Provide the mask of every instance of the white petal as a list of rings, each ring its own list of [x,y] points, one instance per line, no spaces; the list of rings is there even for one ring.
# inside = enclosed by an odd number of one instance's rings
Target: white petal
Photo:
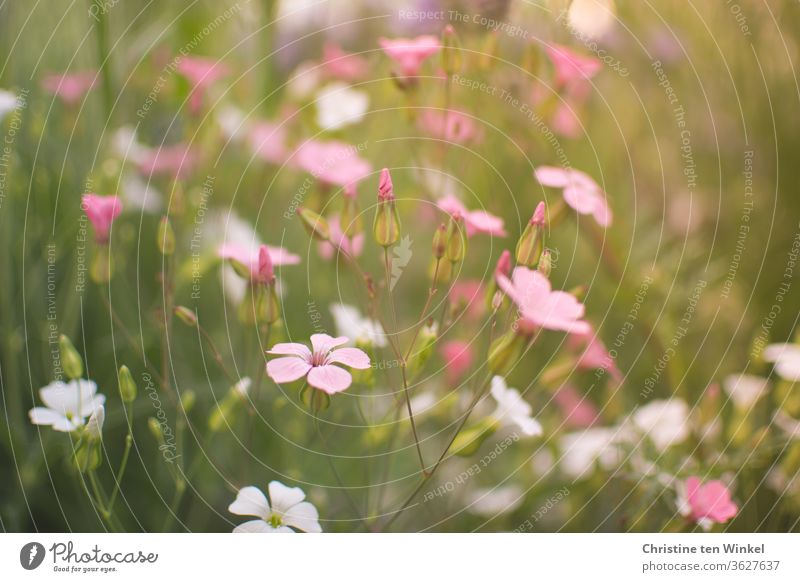
[[[263,519],[268,519],[270,515],[270,507],[265,495],[261,490],[253,486],[248,486],[239,490],[236,500],[228,506],[228,511],[238,515],[247,515],[260,517]]]
[[[310,502],[302,502],[290,508],[285,514],[283,518],[283,523],[309,533],[320,533],[322,529],[318,521],[319,517],[317,509]]]
[[[269,494],[272,507],[274,512],[283,515],[295,505],[302,502],[305,498],[304,492],[299,487],[289,487],[277,481],[272,481],[269,485]]]

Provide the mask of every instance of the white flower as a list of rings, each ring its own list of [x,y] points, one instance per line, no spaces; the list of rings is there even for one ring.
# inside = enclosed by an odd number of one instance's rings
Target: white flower
[[[632,421],[635,429],[640,433],[649,437],[659,451],[663,451],[670,446],[681,442],[688,437],[690,430],[688,422],[689,407],[683,400],[677,399],[656,400],[638,409],[632,416]]]
[[[468,495],[468,505],[467,510],[472,513],[486,517],[492,517],[511,512],[518,508],[522,503],[524,499],[524,493],[520,486],[513,485],[490,488],[478,489]]]
[[[568,21],[570,26],[579,34],[590,38],[597,38],[603,36],[614,24],[616,19],[613,0],[573,0],[568,11]]]
[[[105,396],[97,393],[97,385],[92,380],[71,380],[68,384],[58,381],[54,382],[40,389],[39,394],[46,407],[35,407],[29,411],[29,416],[32,423],[38,425],[49,425],[55,430],[63,432],[71,432],[83,426],[85,419],[91,415],[104,404]]]
[[[86,425],[86,433],[90,438],[97,439],[102,439],[102,429],[105,417],[105,410],[103,405],[99,405],[94,411],[90,417]]]
[[[368,342],[378,347],[385,347],[387,344],[386,335],[380,323],[376,321],[362,316],[358,309],[353,306],[345,304],[335,304],[330,308],[335,321],[336,327],[339,334],[348,337],[353,345],[357,342]]]
[[[492,416],[503,426],[517,428],[527,436],[540,436],[544,433],[539,422],[531,417],[532,408],[516,389],[508,387],[504,378],[495,375],[491,382],[491,394],[497,403],[497,407]]]
[[[559,463],[561,470],[569,476],[575,479],[581,478],[587,475],[593,470],[595,462],[599,463],[600,467],[606,470],[610,469],[621,461],[621,452],[617,442],[621,436],[617,427],[609,428],[597,427],[567,434],[560,439],[560,446],[562,453]]]
[[[336,82],[328,85],[319,92],[315,103],[317,110],[317,123],[324,130],[335,130],[361,121],[369,106],[369,98],[366,93],[351,88],[344,83]]]
[[[253,486],[248,486],[239,490],[236,500],[228,506],[228,511],[237,515],[254,516],[258,519],[242,523],[234,529],[233,533],[295,533],[293,528],[306,532],[317,533],[322,531],[317,510],[311,503],[304,501],[306,494],[298,487],[291,488],[277,481],[271,481],[269,485],[269,502],[261,490]]]
[[[745,409],[749,408],[755,404],[766,392],[769,386],[768,380],[757,376],[743,374],[739,375],[730,375],[723,380],[723,387],[728,396],[734,403],[737,407]]]
[[[772,344],[766,347],[763,353],[763,359],[774,364],[775,372],[784,379],[793,382],[800,382],[800,345],[785,343],[783,344]]]
[[[9,91],[5,90],[0,90],[0,123],[6,115],[14,110],[17,106],[17,98],[15,94]]]

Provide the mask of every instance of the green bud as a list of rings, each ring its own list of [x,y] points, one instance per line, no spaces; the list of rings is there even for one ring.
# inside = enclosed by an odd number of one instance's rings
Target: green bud
[[[128,367],[124,365],[120,367],[118,381],[121,398],[123,402],[128,403],[132,402],[136,399],[137,393],[137,386]]]
[[[174,232],[168,217],[164,216],[160,221],[157,234],[157,243],[159,250],[162,255],[171,255],[174,253],[176,244]]]
[[[488,364],[489,369],[494,375],[506,376],[508,373],[519,360],[527,342],[527,338],[511,330],[493,342],[489,349]]]
[[[81,357],[67,336],[62,334],[59,338],[59,350],[63,369],[67,377],[71,380],[80,379],[83,375],[83,362]]]
[[[327,222],[321,215],[307,208],[298,208],[296,212],[298,216],[299,216],[304,227],[311,236],[319,240],[325,241],[330,239],[330,230]]]

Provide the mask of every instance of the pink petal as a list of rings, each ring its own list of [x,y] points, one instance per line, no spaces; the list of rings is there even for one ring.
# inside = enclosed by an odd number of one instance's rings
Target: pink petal
[[[358,348],[346,347],[336,349],[331,352],[327,359],[327,364],[340,363],[358,369],[368,369],[370,366],[370,358],[365,352]]]
[[[276,359],[269,361],[266,366],[268,375],[277,383],[289,383],[297,380],[305,376],[311,369],[311,365],[301,358],[291,356]]]
[[[345,336],[335,337],[322,333],[324,334],[313,334],[311,337],[312,348],[314,353],[321,353],[325,354],[336,347],[346,343],[350,340]]]
[[[308,383],[312,386],[321,390],[329,394],[334,394],[345,390],[352,384],[352,377],[350,373],[343,369],[332,365],[324,365],[312,368],[308,375]]]

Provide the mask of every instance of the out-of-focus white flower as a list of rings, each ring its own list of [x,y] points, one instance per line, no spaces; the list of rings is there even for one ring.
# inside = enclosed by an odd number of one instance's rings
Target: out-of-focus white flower
[[[294,533],[296,529],[304,532],[317,533],[322,531],[317,510],[311,503],[304,501],[305,493],[298,487],[291,488],[277,481],[271,481],[268,486],[269,501],[261,490],[253,486],[248,486],[239,490],[236,500],[228,506],[228,511],[236,515],[253,516],[259,518],[241,524],[234,529],[233,533]]]
[[[50,425],[55,431],[72,432],[83,426],[86,418],[94,414],[96,410],[104,404],[105,396],[97,393],[97,384],[91,380],[79,379],[66,383],[59,381],[54,382],[40,389],[39,394],[46,407],[35,407],[29,411],[29,417],[32,423],[38,425]],[[94,422],[102,424],[102,419],[97,418]]]
[[[246,137],[248,133],[248,125],[244,113],[237,107],[230,105],[225,105],[215,111],[215,120],[223,135],[228,139],[232,141],[240,141]]]
[[[94,411],[90,417],[86,425],[86,433],[90,438],[98,440],[102,438],[102,429],[105,417],[105,410],[103,405],[101,403]]]
[[[315,103],[317,111],[317,123],[323,130],[336,130],[346,126],[360,122],[363,118],[369,106],[369,97],[365,92],[359,91],[339,82],[335,82],[326,86],[319,92]]]
[[[597,38],[602,36],[611,29],[615,22],[615,8],[613,0],[573,0],[568,11],[568,21],[570,26],[582,35],[591,38]]]
[[[778,375],[787,380],[793,382],[800,382],[800,345],[787,343],[781,344],[772,344],[766,347],[763,353],[763,359],[769,362],[774,363],[775,371]]]
[[[754,405],[766,392],[769,386],[768,380],[757,376],[743,374],[739,375],[730,375],[723,380],[723,388],[729,397],[738,408],[747,409]]]
[[[519,429],[526,436],[540,436],[544,433],[542,427],[538,421],[531,416],[532,408],[516,389],[508,387],[504,378],[500,376],[494,376],[491,382],[491,394],[497,403],[497,407],[492,416],[500,425]]]
[[[478,489],[468,494],[467,499],[468,504],[467,509],[470,512],[488,518],[511,512],[518,508],[522,503],[524,499],[524,493],[521,487],[514,485],[507,485],[498,487]]]
[[[575,479],[579,479],[589,475],[593,470],[596,462],[604,470],[610,470],[621,461],[622,456],[618,442],[620,435],[618,428],[596,427],[577,432],[569,433],[561,437],[560,441],[561,457],[559,461],[559,466],[564,473]]]
[[[5,90],[0,90],[0,123],[6,115],[14,110],[17,106],[17,96],[12,92]]]
[[[656,400],[638,409],[632,416],[633,427],[637,432],[650,438],[658,450],[662,451],[672,445],[680,443],[688,437],[690,430],[688,421],[689,407],[683,400],[677,399]]]
[[[132,208],[144,211],[153,214],[158,213],[162,207],[163,197],[159,190],[155,188],[153,184],[141,177],[138,173],[125,171],[122,176],[120,188],[120,195],[124,202],[125,208]]]
[[[310,61],[306,61],[297,66],[286,85],[286,90],[289,96],[296,100],[304,100],[312,94],[320,84],[321,76],[321,68],[317,63]]]
[[[353,306],[345,304],[333,304],[330,309],[333,315],[338,333],[342,336],[349,338],[348,345],[355,345],[358,343],[370,343],[375,346],[384,348],[387,344],[386,335],[380,323],[376,321],[362,316],[358,309]]]

